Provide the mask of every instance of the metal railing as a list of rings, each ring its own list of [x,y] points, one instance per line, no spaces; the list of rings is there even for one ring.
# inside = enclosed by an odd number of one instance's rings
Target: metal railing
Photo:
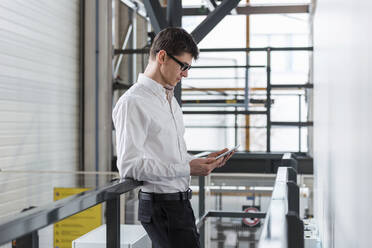
[[[291,157],[291,154],[284,154],[281,165],[284,167],[279,167],[269,209],[267,213],[234,212],[218,211],[205,211],[205,177],[199,177],[199,219],[197,224],[201,237],[201,244],[204,248],[205,238],[205,220],[210,217],[256,218],[266,218],[259,244],[260,248],[270,247],[291,248],[302,248],[304,244],[303,227],[303,223],[299,218],[299,189],[296,183],[297,173],[297,161]],[[48,204],[44,206],[35,208],[4,220],[0,224],[0,245],[4,244],[57,222],[106,201],[106,247],[115,248],[120,248],[120,195],[133,190],[140,186],[143,183],[129,179],[124,180],[116,180],[104,186],[97,189],[88,191]],[[33,242],[30,248],[38,248],[37,242]]]
[[[291,167],[282,167],[279,168],[269,208],[266,215],[266,219],[263,227],[258,248],[274,247],[281,248],[304,248],[304,226],[302,221],[299,217],[299,188],[296,183],[297,172]]]
[[[205,181],[204,177],[199,177],[199,219],[197,225],[200,233],[201,247],[205,248],[205,222],[207,218],[212,217],[252,218],[265,219],[259,243],[259,248],[304,248],[304,229],[302,220],[299,217],[299,188],[297,184],[297,161],[291,157],[291,153],[285,153],[282,158],[281,165],[279,166],[271,199],[269,208],[267,213],[258,212],[256,213],[245,212],[205,211]]]
[[[124,180],[116,180],[104,186],[97,189],[88,191],[48,204],[44,206],[35,208],[12,217],[10,217],[0,223],[0,245],[4,244],[57,222],[75,214],[79,213],[89,208],[101,203],[106,202],[106,247],[111,248],[120,248],[120,195],[135,189],[142,184],[140,182],[129,179]],[[38,242],[32,242],[28,248],[38,248]]]

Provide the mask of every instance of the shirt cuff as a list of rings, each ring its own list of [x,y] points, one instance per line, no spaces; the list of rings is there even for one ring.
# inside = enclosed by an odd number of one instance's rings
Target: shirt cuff
[[[188,161],[186,162],[188,163],[182,164],[177,164],[174,166],[176,175],[176,177],[183,177],[190,176],[190,167],[189,162],[192,160]]]
[[[186,153],[187,157],[186,159],[188,163],[192,160],[195,159],[194,155],[190,154],[191,153]]]

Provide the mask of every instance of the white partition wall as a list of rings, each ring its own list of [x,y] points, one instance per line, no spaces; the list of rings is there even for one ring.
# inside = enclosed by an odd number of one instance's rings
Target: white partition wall
[[[79,160],[79,69],[80,23],[80,0],[58,1],[28,1],[0,0],[0,169],[5,170],[77,170]],[[32,174],[28,177],[15,175],[11,176],[0,173],[0,198],[11,197],[7,203],[0,205],[0,217],[11,213],[14,205],[27,207],[33,205],[40,205],[54,196],[50,191],[53,181],[38,181]],[[41,196],[37,199],[27,197],[36,192]],[[19,182],[25,183],[24,187],[20,187]]]
[[[372,8],[372,2],[367,0],[354,1],[344,0],[319,0],[316,7],[314,29],[314,150],[316,211],[315,216],[319,221],[320,232],[323,242],[323,248],[364,248],[371,247],[370,233],[372,220],[372,215],[370,210],[372,203],[371,197],[372,193],[371,181],[372,169],[371,155],[372,143],[372,117],[371,113],[372,99],[372,34],[370,24],[372,20],[370,12]]]

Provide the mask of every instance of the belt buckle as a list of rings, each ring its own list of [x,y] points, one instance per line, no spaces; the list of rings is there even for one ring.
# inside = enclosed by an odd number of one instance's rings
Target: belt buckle
[[[187,194],[184,194],[188,192],[180,192],[180,200],[182,201],[187,200]]]
[[[189,188],[187,191],[182,194],[182,200],[187,200],[192,198],[190,197],[192,193],[191,189]]]
[[[191,199],[192,194],[192,190],[189,188],[186,192],[185,196],[186,194],[186,200]]]

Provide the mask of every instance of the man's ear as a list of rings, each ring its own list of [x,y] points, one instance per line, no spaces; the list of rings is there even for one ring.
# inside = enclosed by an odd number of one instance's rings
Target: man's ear
[[[157,62],[160,64],[164,64],[165,62],[166,57],[166,53],[165,50],[161,50],[157,53],[156,58]]]

